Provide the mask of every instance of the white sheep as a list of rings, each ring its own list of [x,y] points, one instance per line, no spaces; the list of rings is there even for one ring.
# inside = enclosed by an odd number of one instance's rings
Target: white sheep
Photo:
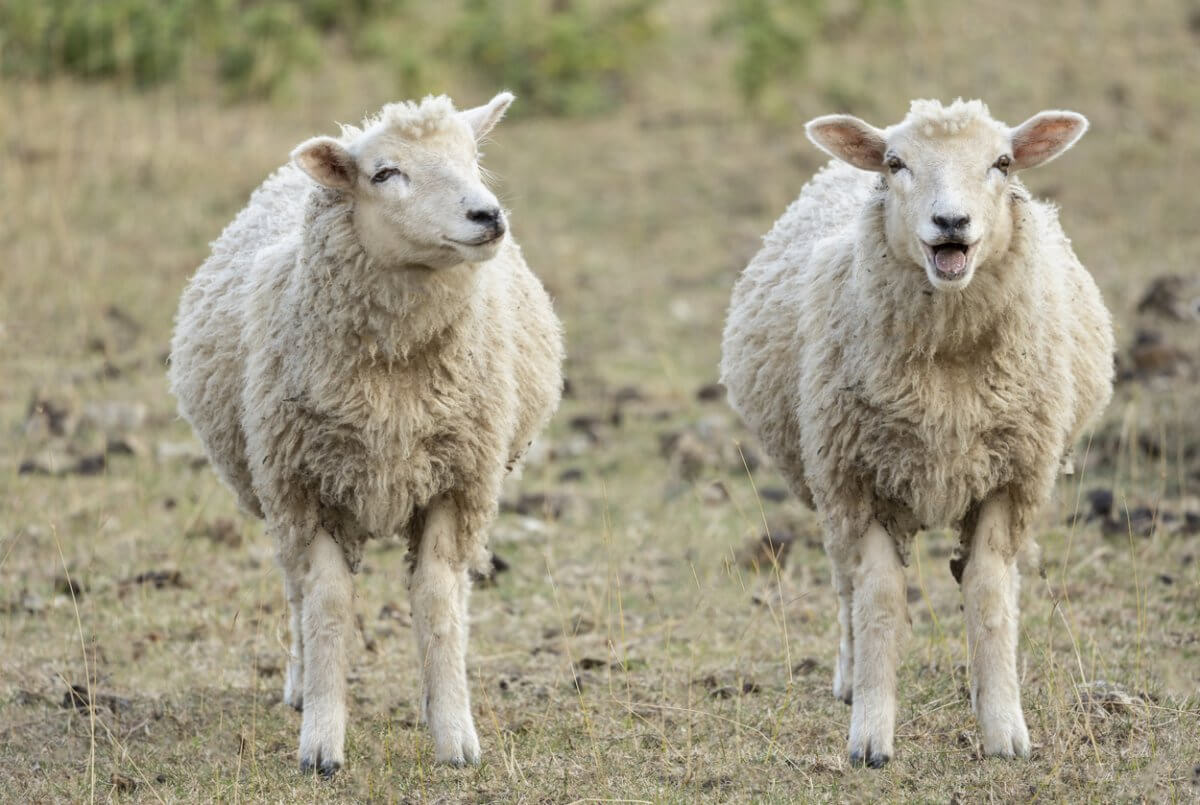
[[[346,672],[352,602],[351,575],[360,562],[364,539],[400,534],[408,538],[412,608],[423,679],[421,718],[429,724],[438,762],[478,763],[480,751],[469,703],[466,667],[468,568],[487,560],[485,544],[504,476],[555,409],[561,393],[562,332],[544,288],[527,267],[496,198],[483,184],[476,146],[501,118],[514,96],[503,92],[486,105],[458,113],[446,96],[388,105],[360,128],[344,126],[341,138],[315,137],[296,148],[289,164],[267,179],[217,241],[182,297],[171,351],[170,382],[181,412],[200,436],[216,470],[248,511],[264,519],[276,542],[291,614],[292,646],[284,699],[302,712],[300,767],[330,776],[344,763]]]
[[[724,337],[722,371],[732,405],[755,433],[799,497],[822,514],[839,605],[840,643],[833,692],[853,706],[848,747],[851,761],[880,767],[892,756],[899,635],[907,622],[904,564],[915,531],[947,524],[959,528],[966,565],[961,574],[969,644],[972,698],[986,755],[1028,755],[1030,743],[1021,707],[1016,661],[1019,581],[1015,558],[1028,541],[1034,515],[1051,495],[1061,459],[1110,400],[1113,369],[1111,320],[1091,277],[1076,257],[1051,205],[1033,200],[1014,174],[1049,161],[1073,145],[1088,127],[1082,115],[1060,111],[1042,112],[1014,129],[994,121],[983,103],[957,101],[949,106],[916,100],[904,122],[881,131],[850,115],[821,116],[806,125],[811,141],[838,159],[816,175],[774,227],[735,286]]]

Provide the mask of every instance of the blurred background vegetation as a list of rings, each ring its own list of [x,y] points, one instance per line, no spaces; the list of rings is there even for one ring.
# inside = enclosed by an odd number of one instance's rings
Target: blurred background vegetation
[[[0,0],[0,801],[81,801],[95,794],[169,801],[381,801],[389,796],[483,802],[631,798],[658,801],[1191,801],[1200,787],[1200,418],[1200,235],[1194,166],[1200,159],[1200,0],[907,0]],[[475,772],[433,768],[419,709],[400,551],[374,543],[358,586],[349,767],[331,788],[295,772],[296,714],[278,701],[289,625],[270,540],[216,480],[166,390],[164,369],[177,299],[215,237],[298,142],[400,99],[444,92],[466,108],[507,87],[520,97],[484,154],[527,261],[549,289],[567,332],[569,392],[517,487],[507,492],[492,542],[510,569],[472,595],[471,682],[487,763]],[[1035,752],[1028,764],[975,760],[959,589],[946,568],[953,534],[922,534],[907,579],[913,630],[902,669],[897,758],[884,774],[848,769],[844,752],[849,710],[828,694],[839,626],[818,517],[791,498],[714,383],[730,288],[772,224],[827,158],[803,137],[803,120],[848,111],[881,126],[901,120],[913,97],[985,99],[996,118],[1014,124],[1045,107],[1087,114],[1093,128],[1069,155],[1022,177],[1032,192],[1060,204],[1062,224],[1114,313],[1119,381],[1113,403],[1038,525],[1044,563],[1023,571],[1022,675]],[[90,681],[102,694],[94,735],[67,688]],[[766,530],[792,547],[781,577],[760,560]]]
[[[441,7],[403,0],[108,0],[5,0],[0,5],[0,68],[5,76],[44,79],[62,75],[92,80],[108,80],[144,88],[171,82],[217,81],[233,102],[284,94],[296,78],[318,71],[329,58],[377,62],[391,68],[404,95],[419,95],[431,90],[445,73],[467,72],[513,89],[524,99],[519,108],[525,114],[576,115],[610,110],[627,96],[631,82],[666,26],[658,0],[457,0]],[[882,6],[890,13],[901,11],[903,0],[855,0],[832,5],[826,0],[724,0],[711,18],[710,37],[734,43],[736,53],[730,68],[738,91],[746,103],[757,106],[774,83],[790,81],[803,72],[808,45],[814,36],[839,37],[853,30],[865,15]]]

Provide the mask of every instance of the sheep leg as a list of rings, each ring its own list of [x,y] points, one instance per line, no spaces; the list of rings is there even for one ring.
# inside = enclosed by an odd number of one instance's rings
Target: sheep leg
[[[303,711],[303,644],[303,573],[297,568],[284,566],[285,582],[285,595],[289,606],[291,642],[283,698],[284,702],[298,711]]]
[[[980,723],[984,755],[1001,757],[1029,756],[1030,741],[1022,710],[1016,662],[1019,618],[1019,573],[1010,547],[1010,504],[1006,496],[995,496],[984,503],[979,514],[962,580],[970,661],[972,706]]]
[[[456,528],[456,508],[450,497],[438,496],[428,509],[411,583],[413,619],[422,671],[423,690],[421,707],[422,717],[428,724],[433,738],[436,760],[456,766],[479,763],[480,747],[471,712],[466,667],[466,653],[468,632],[467,607],[469,580],[466,564],[459,556]]]
[[[861,540],[859,561],[853,577],[852,617],[854,662],[852,716],[849,743],[850,762],[854,765],[865,764],[874,768],[883,767],[892,757],[895,718],[896,674],[899,656],[899,635],[907,619],[904,572],[892,538],[878,522],[871,522]]]
[[[853,582],[853,568],[835,557],[830,553],[833,566],[833,581],[838,600],[838,619],[840,631],[839,648],[833,683],[833,694],[848,705],[853,703],[853,682],[854,652],[852,616],[854,583]]]
[[[308,571],[303,580],[302,622],[303,678],[303,715],[300,742],[300,768],[306,772],[315,770],[325,777],[331,777],[344,763],[344,741],[347,716],[346,705],[347,649],[351,632],[352,588],[351,574],[340,546],[325,531],[319,531],[308,549]]]

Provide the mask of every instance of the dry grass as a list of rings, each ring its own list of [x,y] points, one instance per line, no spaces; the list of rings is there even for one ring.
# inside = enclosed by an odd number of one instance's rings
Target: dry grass
[[[0,428],[0,799],[47,801],[111,798],[154,800],[569,800],[588,797],[662,801],[798,799],[1188,801],[1200,792],[1200,542],[1160,516],[1149,538],[1094,522],[1064,525],[1088,489],[1111,488],[1118,508],[1195,509],[1200,479],[1200,399],[1193,376],[1123,384],[1079,476],[1066,480],[1042,527],[1044,577],[1030,567],[1023,590],[1021,669],[1035,753],[1029,763],[980,760],[966,692],[965,643],[957,589],[945,568],[951,537],[925,533],[909,574],[913,634],[906,645],[895,761],[883,773],[850,769],[843,754],[849,711],[829,693],[836,639],[835,606],[814,517],[792,501],[759,500],[782,485],[769,467],[748,475],[729,442],[746,437],[722,403],[697,401],[696,388],[714,379],[723,313],[735,274],[820,160],[798,127],[809,116],[846,107],[881,124],[900,118],[910,96],[983,96],[1010,123],[1049,105],[1088,113],[1094,130],[1070,156],[1028,177],[1034,189],[1062,203],[1064,224],[1112,305],[1123,350],[1148,326],[1200,364],[1197,324],[1170,324],[1133,310],[1142,287],[1158,273],[1195,274],[1200,258],[1194,166],[1200,162],[1200,50],[1194,3],[951,3],[870,18],[858,32],[816,48],[808,81],[779,96],[770,119],[744,116],[728,85],[728,53],[707,47],[705,6],[671,0],[667,39],[625,110],[606,119],[517,121],[500,128],[487,157],[531,263],[551,287],[568,330],[572,392],[518,493],[543,493],[565,509],[556,520],[534,502],[500,518],[493,544],[512,569],[473,596],[470,671],[486,763],[466,772],[436,767],[416,717],[415,661],[397,546],[375,545],[357,587],[363,639],[353,658],[349,767],[330,785],[299,776],[294,755],[299,719],[280,703],[287,613],[268,542],[207,469],[158,451],[191,438],[166,393],[162,364],[176,298],[210,240],[296,142],[391,99],[381,77],[347,67],[321,76],[284,104],[228,107],[205,95],[133,94],[74,84],[0,86]],[[17,474],[23,460],[64,467],[105,448],[104,427],[69,421],[103,400],[144,406],[144,420],[121,430],[135,455],[110,454],[99,475]],[[797,537],[781,576],[741,566],[736,553],[763,530],[762,518]],[[36,398],[68,412],[65,437],[46,432],[49,415],[27,411]],[[684,430],[695,450],[660,454],[660,436]],[[71,706],[68,685],[83,686],[95,707]],[[459,89],[472,102],[496,88]]]

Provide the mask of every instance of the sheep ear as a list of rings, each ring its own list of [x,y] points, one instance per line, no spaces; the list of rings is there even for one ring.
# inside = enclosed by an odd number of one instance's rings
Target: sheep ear
[[[458,113],[461,119],[468,123],[474,132],[476,140],[481,140],[495,127],[515,98],[511,92],[505,91],[498,94],[485,105],[462,111]]]
[[[883,132],[858,118],[848,115],[829,115],[814,119],[805,125],[808,138],[821,149],[833,156],[863,170],[883,172],[886,140]]]
[[[1073,146],[1086,131],[1089,125],[1085,116],[1069,111],[1043,111],[1011,130],[1011,137],[1013,156],[1013,170],[1019,170],[1033,167],[1049,162]]]
[[[353,158],[341,143],[330,137],[315,137],[301,144],[292,152],[291,157],[300,168],[318,183],[329,188],[345,190],[354,186],[357,175],[357,166]]]

